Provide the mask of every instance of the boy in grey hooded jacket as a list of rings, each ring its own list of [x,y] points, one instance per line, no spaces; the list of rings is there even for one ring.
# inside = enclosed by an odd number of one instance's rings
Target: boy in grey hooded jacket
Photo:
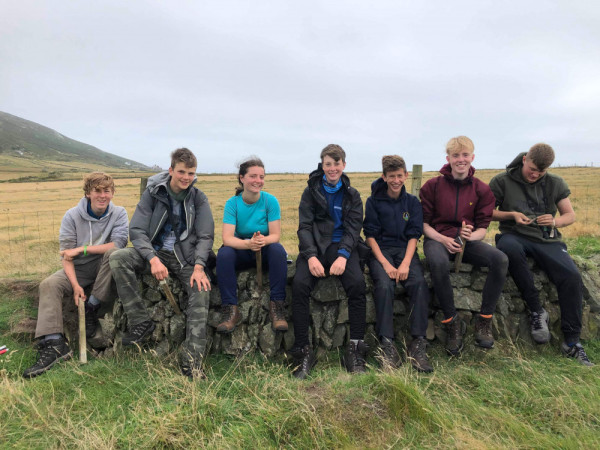
[[[35,337],[39,339],[38,345],[39,353],[38,361],[23,373],[24,378],[31,378],[41,374],[51,368],[56,362],[69,359],[72,353],[63,335],[62,300],[65,295],[72,295],[76,305],[80,301],[85,301],[86,317],[86,333],[89,338],[94,335],[98,325],[97,313],[101,302],[109,301],[112,278],[108,262],[110,253],[127,245],[128,216],[124,208],[113,204],[111,200],[114,194],[114,182],[111,176],[100,172],[96,172],[85,176],[83,188],[85,195],[76,206],[68,210],[62,220],[59,236],[60,250],[63,268],[40,283],[38,318]],[[84,287],[94,285],[89,300],[85,296]]]
[[[190,378],[204,378],[202,367],[207,338],[206,329],[208,313],[210,282],[205,270],[214,240],[214,223],[207,196],[195,187],[197,160],[190,150],[182,148],[171,153],[171,166],[169,170],[151,177],[131,220],[130,229],[130,238],[134,248],[127,248],[114,253],[110,259],[110,264],[128,321],[128,332],[121,340],[124,346],[142,343],[154,332],[155,325],[148,312],[139,291],[137,274],[150,273],[159,281],[166,280],[171,274],[180,280],[187,295],[187,303],[181,306],[186,318],[186,336],[181,349],[181,372]]]

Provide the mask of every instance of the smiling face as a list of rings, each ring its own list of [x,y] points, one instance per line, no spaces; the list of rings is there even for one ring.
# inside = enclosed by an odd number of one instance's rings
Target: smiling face
[[[171,180],[169,185],[172,191],[176,194],[188,188],[194,180],[196,172],[196,167],[186,167],[185,163],[179,162],[173,167],[169,167],[169,175],[171,176]]]
[[[461,180],[466,178],[469,172],[471,164],[474,159],[474,155],[473,151],[466,148],[462,146],[458,146],[458,148],[449,151],[446,158],[451,167],[452,175],[454,179]]]
[[[239,178],[240,182],[242,185],[245,193],[254,194],[258,194],[262,189],[264,185],[265,171],[263,167],[257,166],[251,166],[244,175],[240,175]]]
[[[337,161],[329,156],[324,156],[322,159],[322,168],[324,172],[326,177],[327,183],[333,185],[337,184],[341,177],[346,165],[346,163],[340,159]]]
[[[114,191],[110,187],[96,186],[90,190],[90,193],[85,195],[90,201],[90,205],[92,210],[96,216],[101,216],[106,210],[108,206],[114,195]]]
[[[527,156],[524,156],[523,158],[522,177],[529,183],[533,183],[545,175],[546,170],[540,170],[531,160],[527,159]]]
[[[389,171],[385,174],[382,175],[382,179],[386,182],[388,187],[387,194],[392,198],[398,198],[400,194],[408,175],[408,173],[403,169],[393,171]]]

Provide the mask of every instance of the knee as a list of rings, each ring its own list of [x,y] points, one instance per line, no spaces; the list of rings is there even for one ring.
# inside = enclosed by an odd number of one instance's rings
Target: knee
[[[233,247],[224,246],[219,249],[217,256],[217,265],[220,266],[231,264],[235,264],[236,258],[236,251]]]
[[[266,247],[266,251],[270,260],[273,259],[273,261],[278,261],[287,259],[286,258],[287,254],[285,250],[281,244],[276,242],[276,243],[271,244]]]
[[[508,257],[504,252],[500,251],[495,251],[491,259],[490,269],[494,269],[504,273],[506,273],[508,269],[509,262]]]
[[[509,259],[518,258],[525,258],[526,256],[524,248],[518,241],[511,239],[511,236],[503,236],[498,242],[496,248],[505,254]]]
[[[118,269],[124,266],[127,259],[127,249],[116,249],[110,253],[109,258],[109,264],[112,269]]]
[[[569,267],[565,267],[562,275],[564,280],[569,283],[573,285],[580,285],[583,283],[581,275],[577,267],[573,265]]]
[[[447,272],[448,268],[448,258],[443,258],[435,254],[429,253],[431,254],[426,255],[426,260],[428,267],[429,265],[430,272],[437,274],[443,272]]]

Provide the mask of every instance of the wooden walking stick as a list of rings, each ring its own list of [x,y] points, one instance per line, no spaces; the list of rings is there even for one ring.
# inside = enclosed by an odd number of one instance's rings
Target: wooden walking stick
[[[85,312],[85,306],[83,298],[79,297],[78,302],[79,329],[79,340],[80,362],[82,364],[87,364],[87,353],[86,349],[87,345],[86,340]]]
[[[258,294],[262,293],[263,280],[262,261],[262,253],[260,249],[259,251],[255,252],[256,260],[257,272],[257,276]]]
[[[456,255],[455,260],[455,273],[459,272],[463,257],[466,244],[466,240],[463,239],[459,233],[459,237],[461,242],[462,248],[461,252]],[[466,224],[463,220],[461,229],[464,229],[466,226]]]
[[[182,313],[173,295],[167,282],[168,278],[160,281],[159,284],[161,287],[173,309],[177,315],[181,315]]]
[[[262,262],[262,249],[257,250],[259,251],[255,251],[256,264],[257,274],[257,290],[260,295],[262,292],[263,279]],[[253,234],[253,238],[260,235],[260,231],[258,231]]]

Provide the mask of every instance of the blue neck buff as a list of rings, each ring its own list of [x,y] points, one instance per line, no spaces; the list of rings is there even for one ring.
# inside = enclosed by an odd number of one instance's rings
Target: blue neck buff
[[[323,187],[326,192],[330,194],[336,193],[341,188],[342,184],[341,177],[340,178],[335,186],[330,185],[327,181],[326,175],[323,175]]]

